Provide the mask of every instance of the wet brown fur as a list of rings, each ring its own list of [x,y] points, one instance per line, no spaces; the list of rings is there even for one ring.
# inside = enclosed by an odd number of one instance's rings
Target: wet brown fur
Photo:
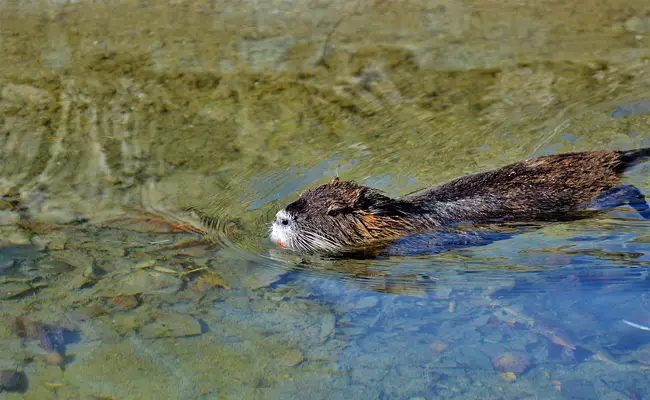
[[[399,237],[408,232],[412,229],[411,224],[406,220],[394,218],[390,216],[379,216],[375,215],[370,212],[361,210],[357,213],[359,217],[357,221],[357,226],[359,226],[361,233],[367,240],[390,239]]]
[[[626,167],[621,154],[614,151],[597,151],[544,156],[508,165],[499,169],[462,177],[440,186],[413,193],[405,197],[421,201],[452,202],[462,199],[495,197],[490,200],[502,202],[497,212],[505,212],[504,215],[485,215],[483,219],[503,218],[510,219],[535,219],[543,215],[550,217],[562,215],[590,202],[598,195],[616,186],[620,181],[620,175]]]
[[[294,217],[299,228],[319,235],[342,247],[359,247],[441,227],[464,222],[552,220],[583,217],[590,213],[587,206],[598,196],[619,185],[621,174],[632,164],[650,156],[650,148],[624,152],[605,150],[544,156],[508,165],[498,169],[462,177],[440,185],[414,192],[400,198],[389,198],[378,190],[335,178],[329,183],[307,191],[285,209]]]

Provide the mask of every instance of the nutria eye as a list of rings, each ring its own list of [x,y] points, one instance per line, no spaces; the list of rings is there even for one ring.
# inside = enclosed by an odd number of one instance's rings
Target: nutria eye
[[[289,221],[286,219],[282,219],[281,221],[282,225],[286,225],[285,226],[289,224]]]
[[[327,213],[327,215],[331,216],[335,216],[339,214],[339,210],[328,210]]]

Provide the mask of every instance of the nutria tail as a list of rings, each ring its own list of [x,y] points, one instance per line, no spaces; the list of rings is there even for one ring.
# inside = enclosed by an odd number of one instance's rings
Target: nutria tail
[[[634,150],[626,151],[617,151],[622,157],[623,162],[624,162],[626,167],[630,167],[638,163],[643,161],[647,158],[650,158],[650,148],[643,148]]]

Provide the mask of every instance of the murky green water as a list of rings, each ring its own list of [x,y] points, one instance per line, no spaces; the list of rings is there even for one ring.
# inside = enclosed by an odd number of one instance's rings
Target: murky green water
[[[425,399],[448,398],[641,399],[650,395],[650,300],[650,224],[623,207],[590,220],[552,224],[483,246],[361,260],[303,259],[277,248],[265,237],[274,213],[303,191],[338,174],[394,195],[536,155],[575,150],[650,146],[650,7],[646,1],[528,2],[465,1],[353,2],[315,0],[300,2],[176,2],[50,3],[6,2],[0,9],[0,316],[0,399],[189,399],[256,398]],[[650,195],[650,164],[637,166],[624,178]],[[197,213],[212,219],[209,235],[195,233]]]

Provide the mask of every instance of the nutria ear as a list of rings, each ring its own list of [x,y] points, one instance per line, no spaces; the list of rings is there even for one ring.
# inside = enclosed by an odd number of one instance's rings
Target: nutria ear
[[[327,215],[331,216],[335,216],[341,213],[342,213],[348,209],[337,204],[335,205],[331,205],[327,210]]]
[[[332,185],[338,183],[340,181],[338,175],[334,177],[330,180],[329,184]]]

